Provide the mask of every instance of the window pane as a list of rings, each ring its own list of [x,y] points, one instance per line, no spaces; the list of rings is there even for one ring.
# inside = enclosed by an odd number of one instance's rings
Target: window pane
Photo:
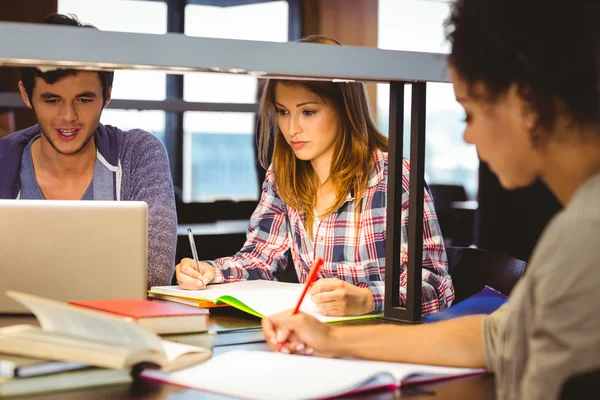
[[[231,200],[235,201],[254,200],[258,199],[259,190],[255,166],[255,158],[253,145],[254,137],[255,113],[186,112],[184,116],[184,142],[183,201],[188,202],[210,202],[218,200]]]
[[[280,42],[286,42],[288,38],[288,1],[275,1],[271,2],[229,7],[223,7],[196,5],[187,5],[185,11],[185,34],[190,36]],[[184,97],[185,101],[208,102],[249,103],[256,102],[257,83],[255,77],[205,73],[186,73],[184,80]]]
[[[110,0],[58,0],[58,12],[65,14],[75,14],[82,22],[92,24],[101,30],[126,32],[164,34],[167,30],[167,3],[152,1]],[[116,70],[112,98],[159,100],[164,100],[166,92],[166,73],[151,71],[128,71]]]
[[[254,201],[258,199],[259,189],[255,166],[254,141],[255,113],[186,112],[184,116],[183,200],[187,202],[209,202],[217,200]],[[288,41],[288,1],[276,1],[241,6],[223,7],[186,5],[185,34],[190,36],[282,42]],[[257,99],[257,81],[254,77],[211,73],[186,73],[184,77],[184,97],[185,101],[236,103],[255,103]]]
[[[464,127],[462,107],[455,100],[451,84],[437,83],[427,83],[426,152],[426,178],[429,184],[462,184],[471,198],[475,198],[478,184],[477,176],[479,163],[474,145],[465,144],[461,137]],[[380,48],[396,50],[448,53],[450,48],[444,36],[443,24],[450,11],[451,2],[412,0],[379,0],[379,17],[378,44]],[[387,134],[389,121],[389,84],[379,84],[377,90],[377,123],[381,130]],[[410,85],[405,88],[405,140],[404,157],[409,155]]]
[[[102,124],[112,125],[122,130],[141,129],[148,131],[158,137],[165,144],[165,112],[156,110],[146,110],[142,111],[134,110],[106,109],[102,112],[101,120]]]
[[[415,0],[379,0],[378,23],[378,47],[386,49],[438,53],[449,53],[450,47],[445,38],[443,24],[450,11],[451,2]]]

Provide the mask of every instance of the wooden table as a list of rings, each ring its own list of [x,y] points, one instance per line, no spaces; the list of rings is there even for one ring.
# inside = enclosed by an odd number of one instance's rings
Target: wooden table
[[[178,387],[173,385],[152,382],[137,378],[131,385],[124,385],[65,392],[60,392],[42,395],[26,397],[19,397],[19,399],[52,400],[77,400],[90,399],[97,400],[106,399],[110,400],[125,399],[157,399],[186,400],[197,399],[222,400],[231,398],[206,392]],[[495,399],[495,388],[493,376],[488,375],[455,379],[447,381],[413,386],[394,391],[389,390],[372,392],[345,397],[351,399],[380,400],[389,400],[398,398],[421,399]],[[218,333],[213,342],[213,351],[215,355],[234,350],[269,350],[260,329],[260,320],[234,309],[223,308],[211,312],[209,324],[209,329]],[[37,324],[35,318],[28,316],[0,316],[0,327],[16,324]],[[358,321],[344,324],[384,323],[380,320]]]

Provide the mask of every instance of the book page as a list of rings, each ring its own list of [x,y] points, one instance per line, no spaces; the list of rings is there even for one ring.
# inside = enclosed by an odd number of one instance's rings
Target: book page
[[[163,340],[163,345],[168,363],[163,369],[165,371],[172,371],[200,363],[210,358],[212,354],[212,350],[186,344]]]
[[[312,399],[336,396],[354,391],[363,386],[363,390],[394,385],[394,378],[384,371],[381,375],[371,370],[366,371],[344,363],[340,364],[331,359],[290,355],[279,353],[243,351],[232,351],[216,356],[201,364],[171,373],[160,371],[142,371],[142,377],[246,399],[282,400],[293,399]],[[331,372],[335,370],[335,380]]]
[[[36,316],[43,330],[58,332],[85,339],[130,348],[151,348],[164,352],[160,337],[138,326],[133,322],[111,315],[91,310],[70,306],[68,304],[28,294],[11,291],[6,291],[6,295],[20,302]]]
[[[214,357],[202,364],[172,373],[157,371],[144,371],[141,375],[147,378],[229,395],[257,399],[308,399],[338,396],[355,392],[391,386],[397,386],[408,377],[417,374],[432,374],[436,376],[462,376],[485,371],[476,369],[442,367],[410,364],[344,359],[334,359],[293,355],[272,352],[239,350],[225,353]],[[335,379],[331,374],[335,370]]]
[[[151,288],[151,293],[184,297],[215,302],[220,298],[228,296],[242,303],[253,311],[243,310],[257,316],[263,317],[294,308],[304,288],[304,284],[299,284],[262,280],[245,281],[210,285],[204,290],[184,290],[176,286],[160,286]],[[312,315],[323,322],[330,322],[365,318],[365,316],[335,317],[324,316],[318,310],[307,293],[300,308],[302,312]]]

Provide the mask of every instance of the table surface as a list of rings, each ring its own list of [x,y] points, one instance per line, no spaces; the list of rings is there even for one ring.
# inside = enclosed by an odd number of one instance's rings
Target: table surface
[[[132,384],[64,392],[59,392],[27,397],[19,397],[19,399],[53,400],[106,399],[160,399],[183,400],[200,398],[214,400],[231,399],[228,397],[214,394],[141,379],[136,379]],[[399,398],[420,399],[495,399],[495,388],[493,375],[481,375],[407,387],[402,389],[375,391],[344,397],[349,399],[388,400]],[[259,319],[231,308],[212,309],[208,329],[217,333],[213,340],[213,354],[217,355],[231,350],[269,350],[261,331]],[[33,316],[9,316],[0,314],[0,327],[16,324],[38,324]],[[380,320],[364,320],[362,321],[346,322],[343,324],[363,324],[384,323]]]

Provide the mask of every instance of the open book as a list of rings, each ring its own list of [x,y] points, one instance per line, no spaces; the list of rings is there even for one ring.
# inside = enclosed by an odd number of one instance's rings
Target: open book
[[[299,284],[262,280],[251,280],[236,282],[210,285],[204,290],[184,290],[176,286],[158,286],[152,287],[149,293],[166,297],[193,299],[212,302],[216,304],[228,304],[250,314],[261,318],[294,308],[302,292],[304,285]],[[328,317],[320,313],[308,295],[303,300],[300,311],[312,315],[324,323],[372,318],[382,316],[382,314],[372,314],[359,316],[337,317]]]
[[[20,302],[36,316],[42,328],[30,325],[14,325],[0,329],[0,353],[12,354],[45,359],[75,361],[95,366],[116,369],[125,369],[141,364],[170,371],[204,361],[211,356],[211,351],[207,349],[161,340],[159,336],[140,327],[135,323],[110,314],[82,308],[40,297],[12,291],[7,291],[6,295]]]
[[[202,364],[172,373],[151,370],[143,371],[141,376],[147,379],[248,399],[280,400],[293,399],[310,399],[336,397],[379,388],[396,387],[411,383],[417,383],[486,373],[481,369],[455,368],[423,365],[344,359],[333,359],[284,354],[271,352],[238,350],[225,353],[214,357]]]

